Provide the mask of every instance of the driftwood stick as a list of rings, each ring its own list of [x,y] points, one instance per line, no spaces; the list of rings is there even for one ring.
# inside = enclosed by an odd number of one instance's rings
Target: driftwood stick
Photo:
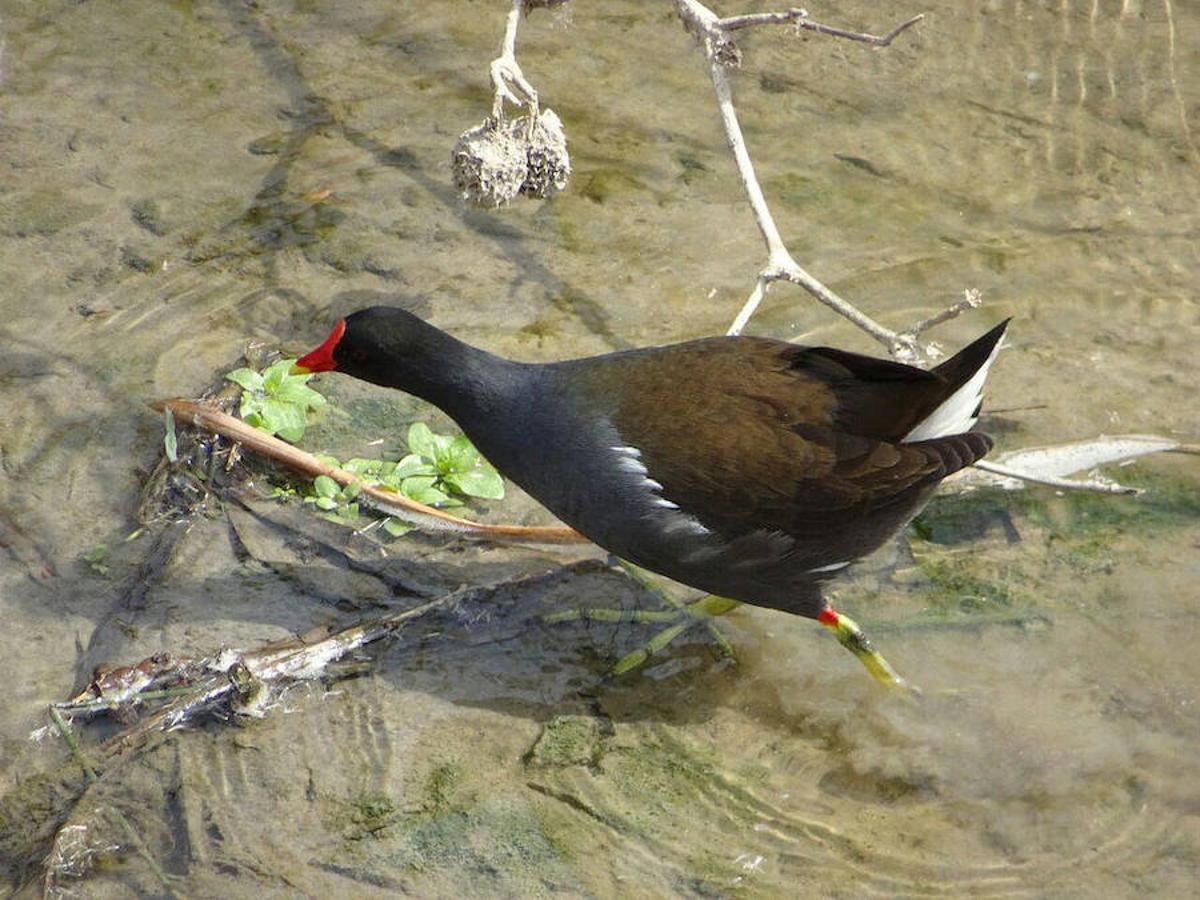
[[[312,477],[326,475],[343,486],[352,483],[361,483],[360,499],[381,511],[428,530],[457,533],[467,537],[500,541],[557,544],[586,542],[586,538],[567,526],[545,526],[495,525],[471,521],[414,501],[398,493],[363,483],[359,476],[343,469],[322,463],[312,455],[253,427],[238,419],[202,402],[177,398],[160,401],[152,405],[158,411],[171,410],[176,419],[216,433],[295,470]]]

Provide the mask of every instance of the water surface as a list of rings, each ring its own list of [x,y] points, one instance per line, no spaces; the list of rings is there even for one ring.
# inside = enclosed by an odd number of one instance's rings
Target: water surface
[[[9,548],[0,561],[1,795],[5,886],[34,896],[54,831],[78,825],[74,861],[61,836],[55,888],[93,897],[163,892],[149,858],[188,895],[663,896],[930,895],[1180,896],[1194,892],[1200,858],[1196,637],[1200,602],[1200,479],[1193,456],[1144,460],[1119,475],[1148,489],[1143,498],[1059,497],[1049,490],[938,501],[906,539],[840,586],[838,600],[928,697],[915,707],[884,693],[813,623],[741,608],[724,625],[739,662],[722,662],[699,631],[635,675],[606,681],[605,668],[649,633],[636,625],[546,626],[540,616],[569,606],[652,607],[655,600],[616,573],[587,569],[490,592],[374,651],[360,678],[291,691],[267,719],[244,727],[219,721],[176,733],[84,788],[59,741],[29,742],[49,703],[81,690],[95,664],[250,646],[358,615],[347,602],[406,601],[321,556],[306,557],[246,511],[222,510],[132,539],[143,482],[161,454],[161,426],[148,401],[203,391],[254,342],[307,350],[344,311],[396,297],[467,340],[517,358],[541,361],[723,332],[764,258],[721,133],[703,62],[667,5],[603,0],[530,15],[520,34],[521,65],[567,128],[576,176],[565,195],[488,212],[464,207],[450,183],[449,147],[491,108],[485,65],[501,37],[505,3],[17,2],[0,15],[5,124],[0,136],[1,521]],[[848,1],[813,17],[879,31],[920,10],[928,18],[885,52],[780,29],[746,36],[734,93],[769,202],[798,261],[879,320],[901,327],[979,288],[986,308],[940,328],[937,341],[952,349],[1007,315],[1016,320],[991,382],[989,427],[1004,449],[1132,431],[1197,438],[1200,14],[1185,3],[1002,1],[909,8]],[[397,448],[408,420],[446,421],[409,399],[324,377],[334,403],[305,445],[350,455]],[[581,553],[452,546],[410,538],[388,546],[389,554],[447,588],[545,574]],[[878,348],[794,290],[775,288],[750,331],[874,352]],[[535,508],[518,497],[489,516],[538,520]],[[81,728],[85,748],[120,726]]]

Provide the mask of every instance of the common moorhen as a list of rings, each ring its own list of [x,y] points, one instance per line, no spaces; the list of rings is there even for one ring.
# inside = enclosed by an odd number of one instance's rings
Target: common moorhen
[[[1006,327],[1007,320],[931,371],[834,349],[753,337],[718,337],[546,364],[512,362],[462,342],[402,309],[372,306],[340,320],[322,345],[295,363],[304,372],[336,371],[422,397],[448,413],[494,466],[566,523],[620,558],[711,594],[816,619],[832,630],[883,683],[905,685],[851,619],[836,612],[822,597],[822,586],[854,561],[877,548],[921,510],[941,479],[981,458],[991,447],[990,437],[970,430],[979,416],[982,388]]]

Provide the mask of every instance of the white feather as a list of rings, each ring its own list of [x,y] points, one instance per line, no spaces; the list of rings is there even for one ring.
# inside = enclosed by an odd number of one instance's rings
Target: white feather
[[[647,472],[646,466],[637,459],[630,456],[622,456],[617,461],[617,468],[625,472],[644,476]]]
[[[988,358],[972,377],[907,434],[902,441],[906,443],[933,439],[968,432],[977,422],[976,412],[982,400],[982,392],[988,373],[1000,350],[1001,340],[993,349]]]

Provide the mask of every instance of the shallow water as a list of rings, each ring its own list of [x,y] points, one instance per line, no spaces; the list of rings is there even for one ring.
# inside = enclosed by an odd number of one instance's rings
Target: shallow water
[[[81,690],[96,664],[253,645],[354,616],[344,601],[389,598],[376,581],[289,544],[269,522],[232,508],[132,541],[141,485],[161,453],[161,424],[146,402],[203,391],[253,341],[306,350],[341,312],[397,296],[464,338],[516,358],[545,360],[723,332],[747,293],[764,254],[725,149],[704,66],[667,5],[603,0],[530,15],[519,36],[521,66],[568,129],[575,179],[563,196],[489,212],[464,208],[450,183],[449,147],[491,108],[485,64],[500,38],[505,4],[156,2],[11,4],[0,15],[0,249],[2,340],[0,635],[0,861],[6,889],[36,895],[54,830],[78,825],[80,873],[60,868],[56,889],[97,897],[162,892],[153,862],[187,895],[338,894],[664,896],[925,895],[1186,896],[1200,874],[1200,759],[1197,754],[1200,479],[1194,456],[1146,459],[1118,475],[1149,490],[1139,499],[986,493],[937,501],[907,538],[840,585],[839,597],[897,668],[927,690],[918,706],[884,693],[813,623],[743,607],[723,623],[739,662],[721,662],[699,631],[632,676],[605,681],[605,668],[650,633],[637,625],[545,625],[540,615],[572,605],[648,608],[655,601],[620,575],[597,569],[499,587],[375,650],[359,678],[292,691],[261,723],[212,723],[175,733],[84,788],[58,741],[29,742],[49,703]],[[746,36],[734,94],[766,194],[796,258],[879,320],[903,326],[978,287],[987,306],[940,329],[936,339],[952,349],[1006,315],[1017,317],[990,384],[988,428],[1004,449],[1131,431],[1197,438],[1200,11],[1173,2],[996,2],[903,8],[848,1],[814,18],[881,31],[914,11],[928,19],[884,52],[780,30]],[[333,402],[304,445],[353,456],[381,436],[392,449],[413,417],[447,424],[412,401],[324,377]],[[580,552],[459,547],[405,537],[390,554],[442,589],[544,574]],[[776,287],[749,330],[875,352],[870,342],[790,288]],[[491,508],[494,519],[538,517],[526,500]],[[85,748],[120,726],[81,726]]]

